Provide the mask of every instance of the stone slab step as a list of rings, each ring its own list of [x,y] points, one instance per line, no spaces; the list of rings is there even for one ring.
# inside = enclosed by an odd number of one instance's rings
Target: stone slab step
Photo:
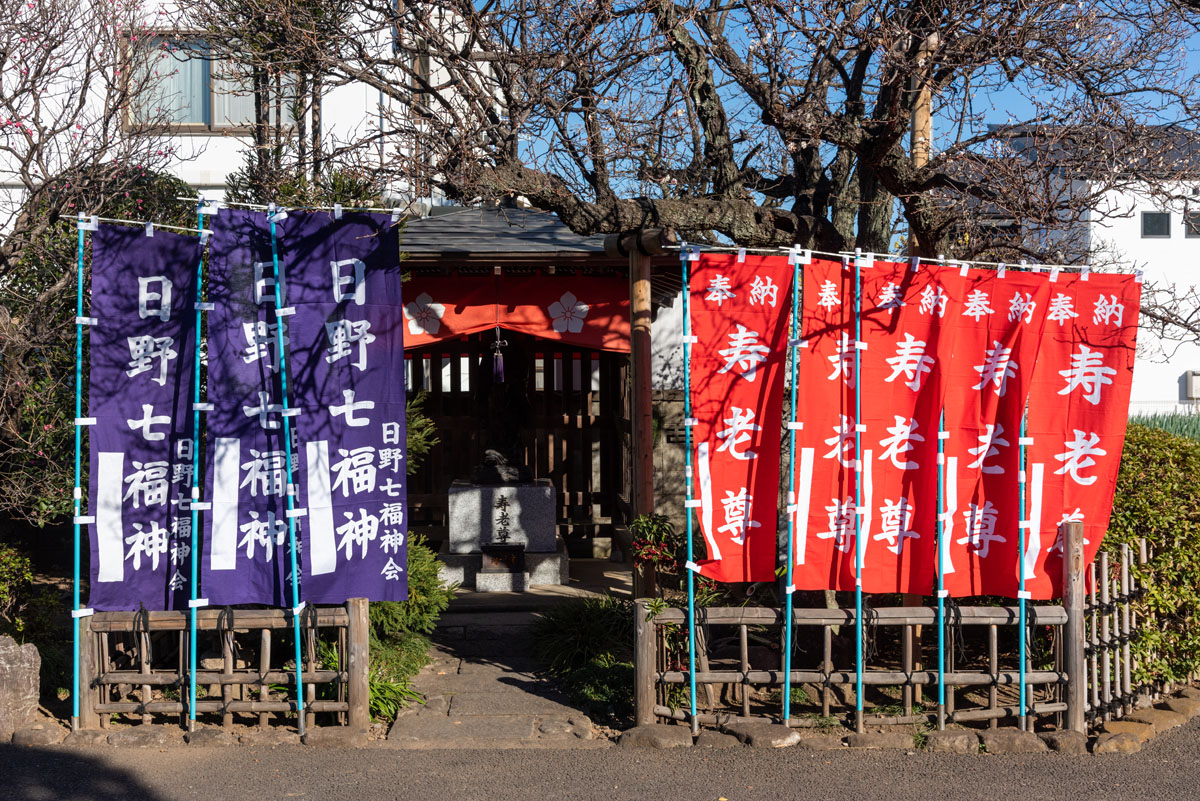
[[[541,696],[523,692],[473,692],[456,694],[450,697],[449,717],[522,715],[545,714],[569,715],[578,711],[568,705],[564,696],[559,695]]]

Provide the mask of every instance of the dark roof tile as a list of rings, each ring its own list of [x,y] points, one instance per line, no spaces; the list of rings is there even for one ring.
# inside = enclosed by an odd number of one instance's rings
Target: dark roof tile
[[[604,254],[603,236],[584,237],[576,234],[560,222],[555,214],[536,210],[504,207],[479,207],[458,209],[407,222],[400,249],[411,255],[525,254],[536,255],[571,254]]]

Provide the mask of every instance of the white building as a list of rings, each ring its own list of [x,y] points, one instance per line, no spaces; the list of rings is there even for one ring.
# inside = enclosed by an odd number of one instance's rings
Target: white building
[[[1197,195],[1197,205],[1189,210],[1184,202],[1165,204],[1145,194],[1109,192],[1104,196],[1102,212],[1088,221],[1087,242],[1097,264],[1113,264],[1123,271],[1140,269],[1144,276],[1143,302],[1178,303],[1181,311],[1194,311],[1200,323],[1200,307],[1197,289],[1200,284],[1196,271],[1200,245],[1200,187],[1183,193]],[[1188,374],[1200,370],[1200,343],[1172,337],[1162,338],[1151,327],[1151,322],[1144,317],[1139,333],[1130,412],[1135,415],[1181,411],[1194,413],[1200,398],[1200,381],[1193,387]]]
[[[195,188],[204,198],[221,199],[229,175],[242,167],[254,147],[255,97],[246,69],[212,54],[203,36],[190,33],[173,0],[151,0],[114,7],[112,20],[103,15],[108,0],[83,0],[79,17],[62,34],[68,41],[56,44],[58,57],[66,63],[56,76],[23,86],[14,73],[5,74],[0,93],[9,95],[10,109],[0,116],[0,233],[9,230],[30,179],[27,153],[38,148],[45,163],[37,165],[37,178],[49,178],[80,165],[81,138],[108,143],[97,149],[97,161],[119,160],[139,151],[137,146],[121,146],[120,141],[153,140],[155,146],[136,162],[167,170]],[[315,120],[325,154],[353,145],[359,166],[380,166],[408,147],[395,136],[380,136],[380,131],[407,114],[408,104],[362,83],[329,81],[319,93],[319,109],[314,112],[309,97],[298,102],[304,109],[305,141],[310,147]],[[132,106],[114,113],[109,103],[123,71],[137,76],[152,75],[157,90],[138,94]],[[268,125],[292,131],[295,88],[284,81],[278,104],[274,87],[267,88]],[[389,58],[409,58],[414,71],[440,81],[435,68],[388,32],[372,45]],[[441,206],[446,201],[439,193],[398,179],[386,188],[395,202]],[[35,114],[47,119],[30,142],[22,142],[16,123]],[[105,75],[85,83],[80,71],[86,67]],[[82,92],[86,101],[75,111],[63,112],[77,103]],[[108,24],[97,36],[88,26]],[[18,53],[10,63],[22,63]],[[53,144],[44,142],[52,131]],[[21,31],[7,31],[14,39]]]

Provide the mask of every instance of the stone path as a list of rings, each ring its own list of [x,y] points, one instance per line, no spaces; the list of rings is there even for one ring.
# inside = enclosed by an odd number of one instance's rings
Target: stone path
[[[478,748],[593,748],[609,746],[609,740],[597,737],[587,716],[572,707],[553,681],[542,674],[539,664],[532,658],[531,627],[537,617],[531,612],[446,614],[434,636],[436,643],[431,652],[432,662],[413,679],[413,686],[427,698],[425,706],[416,706],[399,715],[388,735],[388,745],[414,749]]]

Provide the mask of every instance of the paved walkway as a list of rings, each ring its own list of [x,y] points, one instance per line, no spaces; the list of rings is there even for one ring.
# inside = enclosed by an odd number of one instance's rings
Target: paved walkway
[[[427,697],[427,703],[400,714],[388,735],[389,745],[414,749],[479,748],[603,748],[611,742],[595,730],[589,717],[573,707],[551,678],[545,676],[533,655],[532,631],[541,611],[557,603],[603,591],[618,595],[630,593],[628,569],[602,560],[573,560],[571,585],[536,587],[525,593],[475,593],[462,590],[442,617],[435,635],[430,664],[413,679],[413,687]]]
[[[432,651],[433,662],[414,679],[414,687],[426,696],[427,703],[399,716],[388,735],[389,744],[416,749],[552,747],[603,747],[609,744],[607,740],[595,736],[591,721],[572,706],[551,681],[541,676],[538,664],[524,656],[498,657],[461,654],[439,645]]]

